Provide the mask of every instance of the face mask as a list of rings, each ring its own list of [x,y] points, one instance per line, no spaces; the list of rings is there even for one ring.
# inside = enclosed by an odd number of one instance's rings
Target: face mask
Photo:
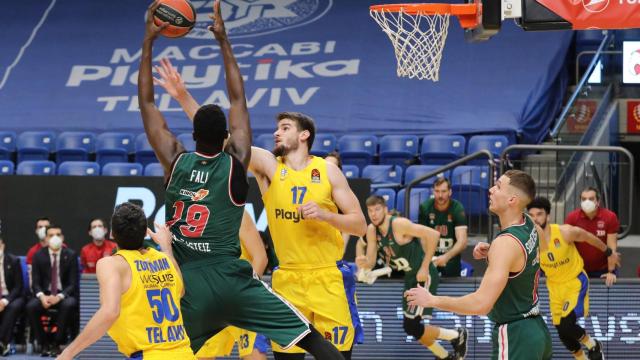
[[[51,237],[48,242],[49,246],[50,249],[55,251],[60,249],[63,241],[61,237],[56,235],[56,236]]]
[[[106,232],[104,228],[100,227],[96,227],[91,230],[90,234],[94,241],[95,240],[102,240],[105,238]]]
[[[39,239],[39,240],[43,240],[46,236],[46,227],[40,227],[36,229],[36,234]]]
[[[581,206],[582,210],[586,213],[590,213],[596,209],[596,203],[590,200],[585,200],[581,202]]]

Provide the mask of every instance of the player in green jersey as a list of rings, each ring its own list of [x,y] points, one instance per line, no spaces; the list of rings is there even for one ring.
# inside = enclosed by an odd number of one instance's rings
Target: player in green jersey
[[[464,315],[488,315],[495,324],[492,335],[493,347],[492,359],[542,360],[551,359],[551,341],[548,329],[540,315],[538,303],[539,251],[539,238],[545,234],[524,211],[526,207],[535,197],[535,182],[528,174],[517,170],[510,170],[501,176],[490,190],[490,210],[499,217],[501,230],[491,244],[479,243],[474,250],[474,258],[487,258],[488,266],[478,290],[470,294],[460,297],[433,296],[427,289],[420,287],[413,288],[405,293],[410,305],[432,307]]]
[[[247,170],[251,155],[251,131],[242,77],[224,27],[219,0],[214,3],[213,25],[209,27],[218,43],[223,59],[230,102],[228,131],[224,112],[218,105],[203,105],[193,116],[193,136],[196,143],[196,151],[187,153],[181,144],[169,130],[163,116],[155,105],[153,82],[163,85],[164,80],[152,78],[152,49],[154,41],[166,24],[154,25],[153,15],[160,3],[156,0],[148,10],[138,81],[139,104],[146,134],[158,159],[165,169],[166,188],[165,207],[167,224],[173,235],[173,251],[182,271],[185,285],[185,295],[181,301],[184,323],[194,354],[212,336],[228,325],[262,333],[285,348],[295,345],[302,347],[318,359],[343,359],[342,355],[314,329],[296,309],[275,294],[255,276],[250,263],[239,259],[240,248],[238,235],[248,191]],[[163,61],[162,67],[156,68],[162,77],[179,75],[172,72],[167,61]]]
[[[468,239],[467,232],[467,218],[466,218],[463,205],[458,201],[451,198],[452,193],[450,181],[443,177],[437,179],[433,185],[433,197],[420,204],[418,222],[423,225],[433,228],[440,233],[440,240],[433,261],[442,277],[459,277],[461,272],[461,254],[467,246]]]

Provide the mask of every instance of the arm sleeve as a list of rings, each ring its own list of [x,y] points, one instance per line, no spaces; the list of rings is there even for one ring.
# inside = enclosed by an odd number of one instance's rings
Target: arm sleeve
[[[249,187],[246,175],[246,170],[241,162],[236,158],[232,155],[230,155],[233,163],[232,167],[233,167],[231,175],[231,192],[232,200],[237,204],[245,204],[248,194]]]

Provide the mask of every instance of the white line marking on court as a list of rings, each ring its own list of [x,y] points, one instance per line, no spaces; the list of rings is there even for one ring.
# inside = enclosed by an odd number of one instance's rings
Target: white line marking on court
[[[21,48],[16,58],[12,63],[6,70],[3,76],[2,81],[0,81],[0,91],[4,87],[13,68],[18,64],[26,49],[31,43],[35,37],[38,31],[43,24],[52,8],[53,8],[57,0],[52,0],[48,7],[45,11],[42,17],[38,23],[34,28],[29,38],[25,44]]]

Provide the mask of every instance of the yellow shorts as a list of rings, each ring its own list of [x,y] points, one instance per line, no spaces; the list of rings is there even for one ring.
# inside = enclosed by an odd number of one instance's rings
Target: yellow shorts
[[[132,357],[126,359],[145,359],[156,360],[175,359],[196,360],[196,358],[193,354],[191,348],[187,346],[188,347],[183,348],[167,350],[148,350],[143,352],[142,357]]]
[[[345,290],[342,274],[337,266],[319,269],[309,270],[303,270],[277,269],[272,276],[272,287],[275,292],[284,298],[296,308],[326,339],[334,344],[339,351],[350,351],[354,341],[354,329],[351,318],[351,314]],[[272,342],[273,351],[289,353],[303,353],[304,349],[294,346],[285,351],[277,344]]]
[[[589,280],[584,270],[575,278],[568,281],[556,284],[547,280],[547,286],[549,293],[550,308],[552,316],[552,321],[554,325],[560,324],[561,318],[568,316],[574,310],[577,318],[586,317],[589,311],[589,294],[588,296]]]
[[[201,358],[219,357],[231,355],[235,343],[238,343],[238,350],[240,358],[250,355],[253,351],[257,333],[231,326],[228,326],[223,330],[207,340],[207,341],[196,354],[196,357]]]

